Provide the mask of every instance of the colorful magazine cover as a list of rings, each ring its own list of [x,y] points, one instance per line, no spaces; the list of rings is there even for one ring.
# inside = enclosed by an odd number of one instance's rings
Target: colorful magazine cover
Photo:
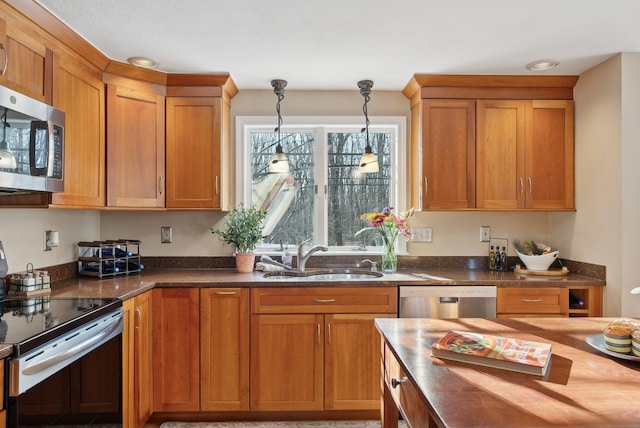
[[[431,346],[433,356],[477,364],[536,374],[545,374],[549,363],[551,354],[551,344],[485,334],[452,330]]]

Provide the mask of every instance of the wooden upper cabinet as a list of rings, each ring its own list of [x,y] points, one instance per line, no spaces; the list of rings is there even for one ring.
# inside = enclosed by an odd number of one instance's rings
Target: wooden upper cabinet
[[[572,100],[478,100],[477,105],[477,208],[513,210],[524,209],[557,210],[572,209],[574,205],[573,105]]]
[[[412,120],[411,131],[411,202],[423,209],[536,210],[574,210],[574,148],[573,89],[578,76],[415,75],[402,92],[410,99]]]
[[[524,182],[525,102],[516,100],[478,100],[477,105],[477,140],[476,144],[477,156],[477,193],[476,208],[505,209],[515,209],[524,208]]]
[[[166,208],[198,208],[221,209],[221,127],[222,99],[210,97],[166,97],[166,165],[167,169],[166,200]]]
[[[8,87],[31,97],[47,103],[51,103],[51,73],[53,57],[52,51],[48,49],[43,38],[38,32],[37,27],[27,21],[18,19],[14,16],[8,14],[6,19],[0,19],[0,84]]]
[[[230,101],[238,93],[238,89],[228,73],[204,74],[168,74],[166,84],[166,173],[167,179],[166,208],[180,210],[196,209],[205,210],[229,210],[231,189],[230,164]]]
[[[536,100],[527,102],[526,115],[526,142],[525,165],[527,187],[525,193],[525,207],[536,209],[572,209],[574,205],[574,103],[570,100]]]
[[[473,208],[475,203],[475,102],[471,100],[424,100],[422,108],[422,187],[422,207],[426,209],[444,209]]]
[[[89,208],[105,207],[105,93],[101,70],[69,55],[57,53],[54,57],[53,80],[53,105],[65,112],[65,191],[61,193],[53,193],[52,204],[60,206],[87,207]]]
[[[160,208],[165,206],[165,104],[164,95],[154,91],[153,85],[118,80],[133,84],[125,86],[120,84],[107,84],[107,207]]]

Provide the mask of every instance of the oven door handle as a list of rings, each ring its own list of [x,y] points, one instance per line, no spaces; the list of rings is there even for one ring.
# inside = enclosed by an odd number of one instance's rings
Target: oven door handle
[[[78,354],[85,353],[87,349],[91,349],[96,344],[101,342],[109,337],[121,327],[123,322],[123,318],[118,318],[116,321],[99,333],[65,351],[40,361],[34,365],[25,367],[22,371],[22,374],[27,375],[34,375],[55,365],[76,357]]]

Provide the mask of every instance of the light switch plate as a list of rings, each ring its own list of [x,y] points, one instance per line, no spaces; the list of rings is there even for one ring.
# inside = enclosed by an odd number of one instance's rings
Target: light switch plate
[[[480,241],[483,242],[490,242],[491,238],[491,227],[489,226],[480,226]]]
[[[432,227],[410,227],[412,234],[411,242],[421,242],[432,243]]]

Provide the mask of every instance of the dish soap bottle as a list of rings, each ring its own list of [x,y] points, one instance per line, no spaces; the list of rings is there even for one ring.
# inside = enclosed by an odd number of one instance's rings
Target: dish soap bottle
[[[287,241],[285,244],[285,251],[282,257],[283,264],[288,267],[292,267],[292,254],[289,250],[288,247],[289,245]]]

